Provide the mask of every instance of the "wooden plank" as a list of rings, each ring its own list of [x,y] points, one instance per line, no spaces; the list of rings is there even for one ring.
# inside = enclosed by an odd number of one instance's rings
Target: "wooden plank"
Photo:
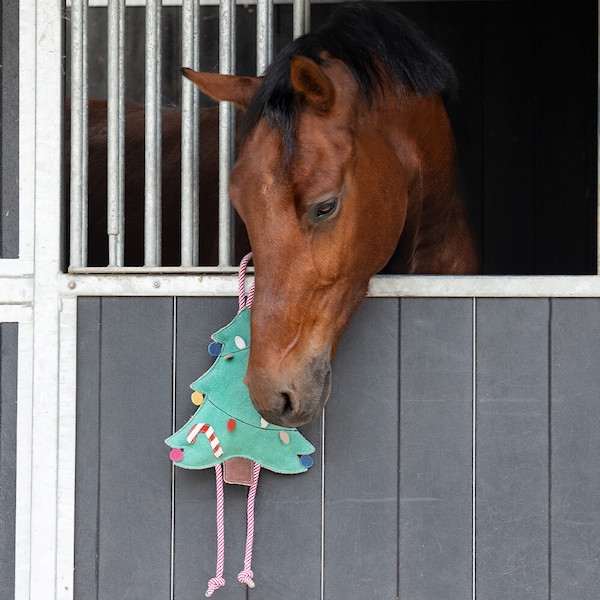
[[[76,433],[75,502],[75,544],[74,597],[78,600],[98,600],[98,531],[100,468],[100,376],[101,328],[101,299],[92,297],[78,299],[77,362]]]
[[[397,596],[398,526],[398,340],[398,299],[368,299],[361,307],[341,342],[333,367],[333,392],[326,411],[325,444],[325,466],[324,593],[326,598],[352,598],[389,599]]]
[[[254,594],[262,600],[278,600],[282,598],[297,600],[319,599],[320,595],[321,579],[321,468],[320,433],[321,421],[317,420],[300,428],[301,433],[317,448],[313,456],[315,464],[304,474],[284,476],[263,469],[257,495],[254,571],[257,589]]]
[[[209,578],[215,577],[216,553],[216,501],[214,470],[189,471],[175,468],[175,534],[174,557],[174,600],[203,596]],[[179,429],[197,409],[190,401],[190,384],[211,367],[215,359],[207,353],[207,347],[211,340],[210,336],[230,321],[237,312],[237,298],[178,298],[177,302],[176,393],[175,430]],[[245,598],[245,591],[236,579],[237,573],[242,567],[245,525],[245,489],[240,486],[227,486],[225,490],[225,527],[226,539],[225,564],[226,594],[228,598]],[[165,446],[163,451],[166,458],[169,448]]]
[[[15,525],[16,457],[17,441],[16,437],[17,417],[17,364],[18,342],[18,325],[14,323],[0,323],[0,516],[0,588],[7,597],[14,597],[15,581]]]
[[[0,258],[17,258],[19,254],[19,96],[19,3],[3,2],[0,8],[0,174]]]
[[[533,299],[484,299],[477,302],[476,508],[476,582],[477,596],[489,600],[517,600],[548,597],[548,502],[549,492],[548,469],[548,393],[549,301]]]
[[[582,600],[596,597],[600,588],[600,507],[598,501],[600,494],[600,446],[598,442],[600,431],[600,404],[597,399],[600,386],[600,372],[598,361],[600,350],[600,299],[583,299],[573,300],[552,300],[552,327],[551,494],[551,587],[553,600]]]
[[[400,422],[400,598],[404,600],[463,600],[472,596],[472,327],[472,301],[460,299],[402,299],[401,307]]]
[[[173,300],[168,298],[103,298],[101,314],[100,384],[100,430],[98,535],[98,598],[138,599],[147,596],[168,597],[170,586],[171,512],[170,492],[171,480],[171,465],[162,440],[170,433],[165,425],[170,422],[172,407]]]

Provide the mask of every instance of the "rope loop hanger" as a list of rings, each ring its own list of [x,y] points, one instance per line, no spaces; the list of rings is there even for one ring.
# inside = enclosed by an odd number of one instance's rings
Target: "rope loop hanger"
[[[240,263],[238,278],[238,302],[239,310],[246,308],[251,308],[254,298],[255,284],[253,282],[246,298],[245,283],[246,272],[248,264],[252,258],[252,252],[251,252],[245,255]]]

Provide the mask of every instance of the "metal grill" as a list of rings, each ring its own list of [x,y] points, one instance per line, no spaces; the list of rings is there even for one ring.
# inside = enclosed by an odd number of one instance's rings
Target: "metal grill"
[[[84,270],[88,267],[88,166],[87,161],[88,99],[87,39],[89,2],[85,0],[71,0],[71,117],[72,129],[70,153],[73,158],[71,162],[70,211],[71,216],[69,269],[73,272]],[[92,3],[106,6],[108,13],[108,93],[107,204],[108,270],[125,267],[124,249],[125,243],[124,205],[125,101],[124,37],[126,0]],[[144,271],[161,267],[161,32],[162,1],[146,0],[145,5],[145,193],[144,216]],[[202,142],[199,132],[199,91],[187,80],[182,85],[181,249],[181,271],[199,266],[199,237],[202,233],[198,207],[198,172],[199,146]],[[219,222],[218,269],[225,270],[233,265],[233,214],[227,191],[228,178],[233,162],[235,123],[235,112],[232,103],[222,102],[219,108]],[[235,0],[220,0],[219,5],[219,69],[221,73],[235,74],[236,27]],[[200,42],[199,0],[180,0],[182,12],[181,50],[183,64],[199,69]],[[257,0],[256,53],[258,74],[263,73],[273,56],[273,0]],[[302,35],[308,28],[311,4],[305,0],[293,0],[293,36]]]

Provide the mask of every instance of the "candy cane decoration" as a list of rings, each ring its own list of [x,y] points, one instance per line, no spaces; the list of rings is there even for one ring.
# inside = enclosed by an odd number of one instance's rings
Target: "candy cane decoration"
[[[203,423],[198,423],[191,428],[186,438],[189,444],[194,444],[198,435],[201,433],[205,435],[209,441],[214,455],[219,458],[224,454],[218,438],[215,433],[213,428],[209,424]]]

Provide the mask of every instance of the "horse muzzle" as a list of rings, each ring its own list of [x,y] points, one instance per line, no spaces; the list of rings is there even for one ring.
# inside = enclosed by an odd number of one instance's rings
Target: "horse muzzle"
[[[287,372],[278,372],[267,367],[254,367],[250,363],[245,380],[253,403],[256,409],[267,422],[284,427],[296,427],[317,418],[321,413],[331,391],[331,364],[328,352],[310,361],[308,365],[291,373]]]

